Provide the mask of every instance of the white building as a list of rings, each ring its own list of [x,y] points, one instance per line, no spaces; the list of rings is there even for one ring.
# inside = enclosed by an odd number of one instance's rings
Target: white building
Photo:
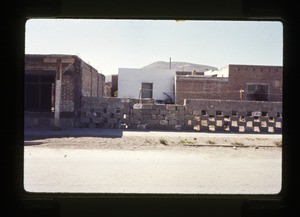
[[[229,77],[229,66],[227,65],[228,66],[221,67],[216,70],[209,70],[204,72],[205,77],[206,76],[219,77]]]
[[[151,98],[155,100],[160,100],[164,101],[168,99],[169,95],[174,103],[175,99],[174,84],[175,74],[175,70],[163,69],[158,70],[156,69],[145,69],[123,68],[119,68],[118,73],[118,97],[123,98],[131,98],[135,99],[144,98]]]

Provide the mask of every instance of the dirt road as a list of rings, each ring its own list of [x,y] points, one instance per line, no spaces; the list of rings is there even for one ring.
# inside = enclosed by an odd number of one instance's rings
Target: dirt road
[[[149,133],[123,132],[122,137],[112,138],[90,136],[86,137],[70,137],[31,139],[25,141],[24,164],[24,184],[26,190],[36,192],[83,192],[116,193],[124,192],[129,193],[187,193],[191,194],[206,193],[252,194],[279,193],[281,186],[281,135],[234,134],[168,133],[157,132]]]

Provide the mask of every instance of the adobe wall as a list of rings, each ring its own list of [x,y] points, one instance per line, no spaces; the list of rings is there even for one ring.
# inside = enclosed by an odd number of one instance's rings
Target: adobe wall
[[[282,102],[261,102],[245,101],[223,100],[185,100],[185,105],[176,105],[154,104],[153,101],[143,101],[121,98],[114,98],[82,97],[82,108],[78,118],[78,124],[82,127],[97,127],[130,129],[145,130],[179,130],[209,132],[235,132],[258,133],[262,132],[267,133],[282,133]]]

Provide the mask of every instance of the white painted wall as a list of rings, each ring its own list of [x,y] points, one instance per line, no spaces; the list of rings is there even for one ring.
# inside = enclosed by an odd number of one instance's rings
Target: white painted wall
[[[142,82],[143,83],[153,83],[153,100],[164,100],[168,97],[162,93],[164,92],[171,96],[174,102],[174,84],[175,70],[169,70],[167,69],[161,70],[145,69],[123,68],[119,68],[118,73],[118,97],[123,98],[133,98],[138,99]]]
[[[216,70],[209,70],[204,72],[205,77],[206,76],[210,76],[217,75],[217,77],[228,77],[229,75],[229,67],[227,66],[223,66],[225,67],[221,67]]]

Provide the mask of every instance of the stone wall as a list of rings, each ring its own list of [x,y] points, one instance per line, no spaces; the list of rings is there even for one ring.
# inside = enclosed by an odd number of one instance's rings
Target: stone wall
[[[258,133],[262,132],[267,133],[282,133],[282,102],[260,102],[246,101],[224,100],[185,100],[184,105],[168,104],[154,104],[153,101],[145,100],[141,101],[136,99],[114,98],[86,97],[82,97],[82,109],[78,114],[79,122],[81,127],[95,127],[116,128],[146,130],[179,130],[209,132],[237,132]]]

